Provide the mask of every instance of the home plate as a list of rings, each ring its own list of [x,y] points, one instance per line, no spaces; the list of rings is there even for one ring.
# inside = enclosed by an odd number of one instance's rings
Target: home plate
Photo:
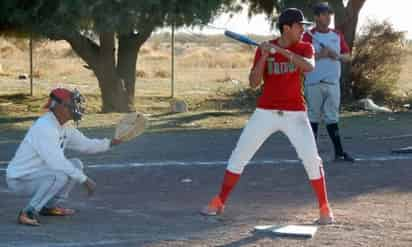
[[[273,233],[277,235],[286,236],[306,237],[310,238],[314,236],[317,230],[317,226],[299,225],[289,225],[285,226],[269,225],[258,225],[253,228],[257,232],[269,232]]]

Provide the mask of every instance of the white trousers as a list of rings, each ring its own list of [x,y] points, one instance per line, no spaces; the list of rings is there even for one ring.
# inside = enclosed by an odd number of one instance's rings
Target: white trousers
[[[306,111],[282,111],[280,115],[279,110],[269,110],[257,108],[251,117],[243,130],[235,148],[233,151],[229,160],[227,169],[232,173],[241,174],[244,168],[259,148],[269,136],[278,131],[282,132],[289,138],[304,166],[310,180],[318,179],[323,175],[322,165],[322,161],[319,155],[311,127],[307,115]]]
[[[44,207],[54,207],[60,200],[67,199],[71,190],[72,190],[77,182],[72,179],[62,172],[49,169],[42,171],[36,172],[20,178],[8,178],[7,182],[9,189],[18,195],[31,197],[30,201],[26,207],[26,209],[33,208],[38,212]],[[83,163],[78,159],[69,159],[77,169],[83,169]]]
[[[338,123],[339,119],[340,97],[341,99],[340,90],[340,86],[339,82],[332,84],[321,82],[319,83],[305,86],[305,96],[308,108],[308,115],[311,122],[318,123],[323,119],[325,124],[329,124]]]

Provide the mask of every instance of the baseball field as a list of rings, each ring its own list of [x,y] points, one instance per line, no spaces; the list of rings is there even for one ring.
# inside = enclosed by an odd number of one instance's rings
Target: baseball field
[[[138,61],[136,91],[136,107],[148,117],[150,124],[145,134],[130,142],[117,146],[107,153],[96,155],[83,155],[68,153],[68,157],[79,157],[86,165],[86,172],[97,181],[97,190],[94,197],[88,198],[81,188],[76,189],[65,206],[77,209],[79,213],[70,217],[41,217],[42,227],[19,226],[16,222],[17,213],[28,199],[16,197],[8,191],[5,182],[5,169],[30,125],[42,113],[41,106],[47,100],[47,91],[57,86],[76,87],[86,95],[88,112],[79,128],[87,135],[93,137],[112,137],[114,125],[123,114],[99,114],[100,103],[97,81],[65,43],[39,42],[35,47],[34,96],[27,96],[30,80],[17,78],[29,72],[27,42],[19,40],[0,40],[0,196],[0,246],[273,246],[410,246],[412,229],[412,154],[391,154],[391,149],[412,146],[412,113],[406,110],[393,113],[373,113],[362,111],[343,111],[341,125],[344,147],[357,159],[355,163],[334,162],[332,146],[325,129],[321,128],[318,148],[324,162],[330,202],[336,218],[336,225],[320,226],[314,238],[277,237],[270,234],[257,234],[252,231],[255,225],[271,224],[284,225],[296,224],[311,225],[317,216],[316,201],[303,168],[288,140],[281,134],[272,135],[255,155],[229,200],[223,216],[207,218],[197,213],[218,190],[228,158],[253,108],[249,103],[253,98],[247,89],[247,76],[253,53],[252,48],[222,41],[222,37],[214,37],[202,42],[196,37],[186,38],[176,44],[176,96],[188,103],[190,112],[171,115],[169,110],[170,94],[170,59],[168,42],[160,38],[154,38],[143,47]],[[399,96],[410,94],[412,76],[410,70],[412,56],[407,56],[399,82]]]

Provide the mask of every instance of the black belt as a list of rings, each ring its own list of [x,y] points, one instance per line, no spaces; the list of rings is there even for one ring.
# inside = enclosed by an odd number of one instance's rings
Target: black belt
[[[322,80],[321,80],[318,82],[331,85],[335,85],[335,83]]]

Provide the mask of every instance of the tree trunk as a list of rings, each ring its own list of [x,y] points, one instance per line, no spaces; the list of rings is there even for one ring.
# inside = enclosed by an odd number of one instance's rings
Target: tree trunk
[[[100,46],[92,40],[78,33],[72,34],[70,36],[60,37],[69,42],[74,51],[85,61],[96,76],[98,81],[102,99],[102,112],[126,112],[135,111],[134,103],[135,95],[136,69],[137,59],[140,48],[149,37],[154,29],[154,23],[148,23],[142,31],[138,33],[133,33],[126,35],[119,35],[119,48],[117,56],[117,64],[116,66],[115,47],[115,32],[100,33]]]
[[[358,20],[359,13],[364,4],[367,0],[350,0],[344,10],[343,14],[336,15],[335,18],[336,28],[342,32],[348,45],[352,50],[354,42],[356,35],[356,31]],[[352,92],[351,66],[352,64],[348,63],[342,65],[342,74],[341,78],[342,92],[342,101],[345,102],[351,101],[353,97]]]
[[[136,72],[136,68],[138,53],[140,46],[138,46],[136,35],[131,34],[129,35],[123,35],[119,36],[118,61],[117,71],[121,79],[124,83],[126,91],[127,104],[129,109],[135,109],[134,105],[135,93]]]
[[[115,34],[112,32],[105,33],[100,33],[100,44],[99,61],[97,65],[97,69],[94,71],[98,80],[101,92],[102,98],[102,112],[129,112],[133,110],[129,108],[127,101],[127,94],[125,86],[123,80],[119,76],[116,69],[115,48]]]
[[[144,31],[137,33],[132,33],[125,35],[126,34],[119,35],[118,61],[117,70],[120,77],[124,84],[126,90],[128,109],[135,109],[134,105],[135,99],[136,68],[137,61],[140,48],[149,37],[153,30],[154,26],[148,24],[146,29]]]
[[[356,31],[358,20],[359,13],[361,9],[366,1],[367,0],[350,0],[345,8],[343,15],[344,16],[337,15],[335,21],[337,29],[343,32],[345,39],[351,49],[353,47]]]
[[[101,93],[102,105],[101,112],[127,112],[131,111],[127,102],[127,96],[124,84],[117,74],[115,56],[115,37],[113,32],[103,33],[100,36],[100,46],[95,42],[79,33],[71,34],[62,38],[69,42],[72,48],[88,65],[90,69],[94,72],[98,81]]]

